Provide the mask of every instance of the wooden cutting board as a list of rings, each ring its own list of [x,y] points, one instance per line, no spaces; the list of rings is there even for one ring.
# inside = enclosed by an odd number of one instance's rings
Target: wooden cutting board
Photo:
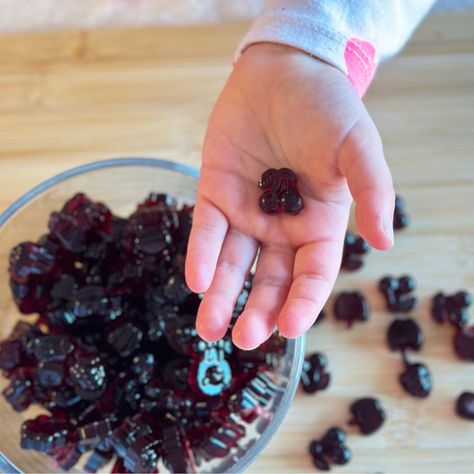
[[[381,431],[366,439],[350,428],[349,442],[355,459],[340,472],[474,472],[474,424],[458,419],[453,412],[454,400],[463,389],[474,391],[474,364],[457,362],[451,347],[452,329],[435,325],[429,318],[429,297],[438,290],[474,289],[474,41],[474,13],[431,14],[399,57],[381,66],[375,82],[365,100],[381,132],[397,189],[406,198],[413,225],[398,235],[396,248],[387,253],[371,252],[362,271],[340,277],[336,290],[356,288],[366,292],[372,311],[370,321],[348,329],[334,322],[329,303],[329,318],[308,335],[308,351],[323,350],[328,355],[332,379],[329,389],[314,396],[298,393],[282,428],[249,472],[309,472],[313,470],[306,448],[310,438],[320,436],[329,426],[347,422],[349,405],[356,396],[378,395],[388,411],[388,420]],[[53,33],[0,36],[0,211],[32,186],[58,172],[89,161],[111,157],[141,155],[161,157],[199,165],[201,143],[211,107],[228,74],[234,48],[248,25],[229,24],[205,27]],[[401,368],[399,358],[385,348],[385,331],[392,318],[383,311],[383,303],[376,290],[376,280],[386,273],[412,273],[418,281],[421,302],[413,313],[423,327],[427,342],[416,359],[428,363],[434,375],[434,392],[428,400],[413,400],[402,391],[396,381]]]

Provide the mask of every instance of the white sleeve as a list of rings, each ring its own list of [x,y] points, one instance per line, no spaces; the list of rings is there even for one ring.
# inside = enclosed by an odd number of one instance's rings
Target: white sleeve
[[[268,0],[263,10],[243,39],[237,53],[237,58],[250,45],[263,42],[278,43],[294,47],[333,65],[345,73],[354,85],[361,96],[373,78],[378,62],[397,53],[408,39],[418,24],[434,4],[434,0],[366,0],[362,1],[348,0]]]

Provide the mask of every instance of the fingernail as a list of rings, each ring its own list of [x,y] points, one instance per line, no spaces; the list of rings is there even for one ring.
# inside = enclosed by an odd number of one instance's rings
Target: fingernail
[[[383,220],[382,224],[384,232],[386,236],[390,241],[393,246],[394,243],[394,239],[393,222],[393,218],[391,217],[385,217]]]

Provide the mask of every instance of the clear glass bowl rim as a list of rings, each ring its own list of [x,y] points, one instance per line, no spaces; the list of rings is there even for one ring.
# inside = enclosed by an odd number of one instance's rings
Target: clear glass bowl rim
[[[124,167],[147,167],[160,168],[180,173],[197,179],[199,175],[199,169],[182,163],[167,160],[145,157],[123,157],[96,161],[66,170],[48,179],[34,187],[10,205],[0,216],[0,228],[4,226],[13,215],[35,198],[47,190],[73,177],[93,171],[109,168]],[[252,445],[241,459],[231,467],[228,472],[239,473],[245,471],[267,445],[278,429],[288,410],[297,388],[302,368],[304,357],[305,338],[303,336],[288,341],[288,351],[292,358],[288,384],[276,411],[274,416],[257,442]],[[0,451],[0,472],[22,474],[20,470]]]

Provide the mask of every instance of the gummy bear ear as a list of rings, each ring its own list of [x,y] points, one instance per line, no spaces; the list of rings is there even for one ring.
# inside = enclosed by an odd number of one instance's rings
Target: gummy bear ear
[[[270,187],[275,184],[276,184],[278,177],[278,172],[276,169],[270,168],[263,173],[258,183],[258,186],[262,189],[266,189]]]
[[[294,215],[299,214],[303,209],[304,205],[303,200],[299,193],[295,190],[289,190],[282,194],[280,198],[280,203],[283,211],[289,214]]]

